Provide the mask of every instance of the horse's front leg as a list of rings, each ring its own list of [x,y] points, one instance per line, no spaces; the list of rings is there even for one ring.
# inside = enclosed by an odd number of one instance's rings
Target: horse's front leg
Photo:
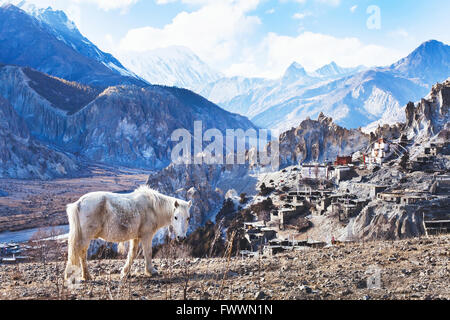
[[[153,236],[151,236],[144,239],[142,239],[142,242],[145,261],[145,275],[150,277],[158,274],[158,271],[153,267],[152,262],[152,244]]]
[[[132,239],[134,240],[130,240],[129,252],[128,253],[127,261],[121,272],[121,278],[124,278],[128,276],[134,259],[136,256],[138,252],[139,244],[139,239]]]

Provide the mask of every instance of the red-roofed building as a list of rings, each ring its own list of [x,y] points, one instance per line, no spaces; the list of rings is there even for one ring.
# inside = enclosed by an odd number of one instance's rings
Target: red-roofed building
[[[351,156],[347,156],[343,157],[338,156],[334,164],[337,166],[343,166],[348,165],[352,163],[352,158]]]

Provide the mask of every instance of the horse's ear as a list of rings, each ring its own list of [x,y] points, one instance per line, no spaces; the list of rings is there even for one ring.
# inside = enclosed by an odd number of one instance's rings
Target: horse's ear
[[[188,203],[188,204],[189,209],[192,205],[192,201],[191,199]]]
[[[175,201],[175,208],[178,208],[179,206],[179,205],[178,201]]]

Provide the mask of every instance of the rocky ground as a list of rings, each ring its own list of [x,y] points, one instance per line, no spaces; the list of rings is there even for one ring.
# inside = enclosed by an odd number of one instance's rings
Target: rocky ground
[[[142,276],[143,266],[143,259],[138,259],[133,268],[134,273],[128,280],[120,281],[120,269],[123,265],[124,260],[106,260],[88,261],[93,280],[73,285],[69,288],[63,284],[62,278],[64,266],[64,262],[18,264],[18,265],[0,265],[0,299],[185,299],[231,299],[235,300],[248,299],[380,299],[450,299],[450,235],[435,237],[405,240],[356,243],[349,243],[321,249],[291,252],[271,257],[252,258],[184,259],[173,259],[163,255],[154,260],[160,274],[151,278]],[[367,287],[367,279],[371,280],[372,288]]]

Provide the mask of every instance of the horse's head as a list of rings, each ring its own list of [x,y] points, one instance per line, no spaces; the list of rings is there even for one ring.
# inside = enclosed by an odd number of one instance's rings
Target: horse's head
[[[190,213],[189,211],[192,205],[192,201],[187,202],[180,200],[176,200],[174,204],[174,215],[173,213],[171,228],[177,240],[181,240],[186,238],[186,234],[188,229],[190,218]]]

